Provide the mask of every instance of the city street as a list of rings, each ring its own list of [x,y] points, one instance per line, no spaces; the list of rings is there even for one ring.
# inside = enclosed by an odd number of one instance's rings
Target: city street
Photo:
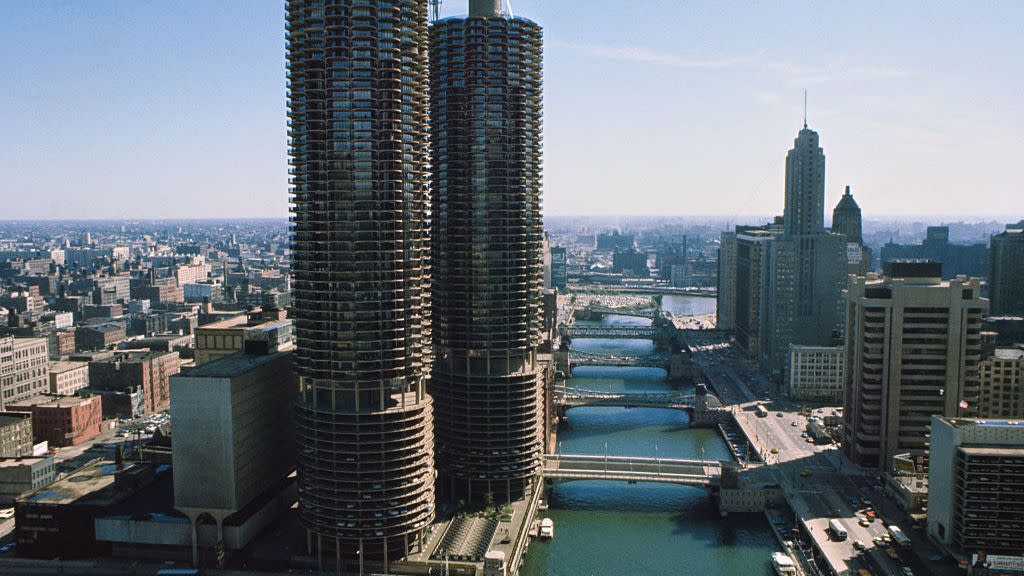
[[[839,574],[854,574],[858,568],[867,568],[877,576],[905,576],[904,566],[918,574],[934,574],[912,551],[880,541],[888,532],[881,519],[862,527],[863,510],[869,507],[861,504],[867,486],[875,486],[874,478],[853,466],[844,464],[837,445],[809,443],[804,435],[808,420],[796,407],[773,401],[769,383],[742,360],[738,359],[728,345],[706,342],[700,346],[697,361],[713,391],[725,403],[730,405],[737,421],[766,464],[753,479],[767,471],[781,485],[805,532],[813,539],[819,558]],[[841,541],[832,540],[828,528],[830,519],[838,519],[849,536]],[[754,407],[763,403],[768,411],[767,416],[758,417]],[[880,491],[871,491],[870,502],[883,501]],[[864,547],[863,552],[854,548],[854,542]]]

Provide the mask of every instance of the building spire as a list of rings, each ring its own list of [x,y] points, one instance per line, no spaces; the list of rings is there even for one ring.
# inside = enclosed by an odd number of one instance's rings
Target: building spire
[[[807,121],[807,91],[805,88],[804,93],[804,116],[803,129],[807,129],[808,126]]]

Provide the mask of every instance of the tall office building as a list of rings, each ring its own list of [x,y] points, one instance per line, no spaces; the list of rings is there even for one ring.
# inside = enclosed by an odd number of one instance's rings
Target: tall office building
[[[930,418],[934,414],[949,417],[971,417],[976,415],[980,399],[979,364],[981,357],[981,319],[989,303],[980,297],[980,280],[973,278],[941,279],[941,264],[928,262],[891,262],[886,265],[886,276],[859,277],[851,284],[847,309],[847,357],[849,361],[844,401],[845,437],[843,447],[845,454],[858,465],[875,469],[887,469],[894,455],[904,453],[923,458],[927,453]]]
[[[817,132],[810,130],[805,123],[787,156],[786,163],[784,233],[791,236],[816,235],[824,232],[824,208],[825,158],[823,150],[820,146]]]
[[[736,324],[737,242],[736,232],[722,232],[718,254],[718,271],[716,317],[716,328],[720,330],[734,330]]]
[[[807,128],[805,123],[786,159],[786,188],[782,235],[770,241],[763,253],[762,315],[760,328],[762,364],[776,381],[785,381],[789,363],[791,345],[826,346],[831,344],[841,325],[839,313],[841,293],[846,283],[846,247],[844,236],[829,233],[824,226],[824,189],[825,157],[816,132]]]
[[[850,186],[846,186],[844,194],[839,201],[833,211],[832,225],[831,229],[833,233],[845,235],[848,243],[862,243],[862,213],[858,204],[851,194]]]
[[[470,0],[469,17],[440,19],[431,26],[431,117],[434,152],[433,195],[433,329],[435,361],[429,390],[436,404],[437,459],[443,485],[459,497],[479,501],[489,497],[502,501],[520,496],[539,470],[541,459],[541,370],[536,356],[541,327],[543,225],[541,215],[541,105],[542,33],[540,26],[524,18],[502,14],[499,0]]]
[[[1013,347],[998,347],[985,352],[979,366],[980,386],[980,395],[978,411],[979,417],[988,418],[1024,419],[1024,343]]]
[[[850,186],[846,186],[844,194],[833,210],[832,226],[831,231],[835,234],[843,235],[846,240],[847,273],[855,275],[865,275],[870,269],[871,252],[863,245],[862,224],[862,211],[851,193]]]
[[[1024,316],[1024,220],[1017,224],[1008,226],[1004,232],[993,236],[991,240],[991,257],[990,278],[992,314],[999,316]]]
[[[426,389],[430,361],[428,209],[428,41],[426,0],[289,0],[287,7],[290,160],[293,186],[292,264],[296,346],[294,364],[299,380],[296,419],[300,519],[308,530],[311,552],[322,562],[402,557],[418,542],[434,516],[433,406]]]

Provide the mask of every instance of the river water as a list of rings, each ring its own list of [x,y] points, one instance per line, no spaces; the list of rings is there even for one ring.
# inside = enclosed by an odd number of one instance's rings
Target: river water
[[[764,518],[759,515],[735,515],[722,520],[705,490],[681,486],[601,481],[576,481],[557,484],[549,492],[550,510],[542,514],[555,520],[555,539],[531,543],[521,575],[527,576],[642,576],[723,575],[760,576],[773,574],[769,560],[777,545]],[[628,455],[653,457],[727,459],[731,457],[723,440],[711,429],[690,429],[687,414],[673,410],[590,407],[569,410],[568,423],[560,428],[558,448],[559,453]],[[567,385],[584,389],[643,391],[673,390],[661,369],[596,367],[576,367]],[[650,340],[577,339],[572,346],[582,351],[619,354],[643,354],[654,349]],[[662,306],[677,314],[702,314],[715,311],[713,299],[666,296]],[[648,323],[643,319],[610,316],[601,322],[619,325]]]

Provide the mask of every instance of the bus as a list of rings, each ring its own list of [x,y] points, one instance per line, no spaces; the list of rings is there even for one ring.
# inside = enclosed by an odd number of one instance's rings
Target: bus
[[[833,539],[836,541],[842,541],[846,540],[847,536],[847,532],[840,521],[837,519],[831,519],[829,522],[829,529],[832,533]]]
[[[768,416],[768,412],[763,404],[758,404],[755,408],[755,414],[759,417],[763,418]]]

